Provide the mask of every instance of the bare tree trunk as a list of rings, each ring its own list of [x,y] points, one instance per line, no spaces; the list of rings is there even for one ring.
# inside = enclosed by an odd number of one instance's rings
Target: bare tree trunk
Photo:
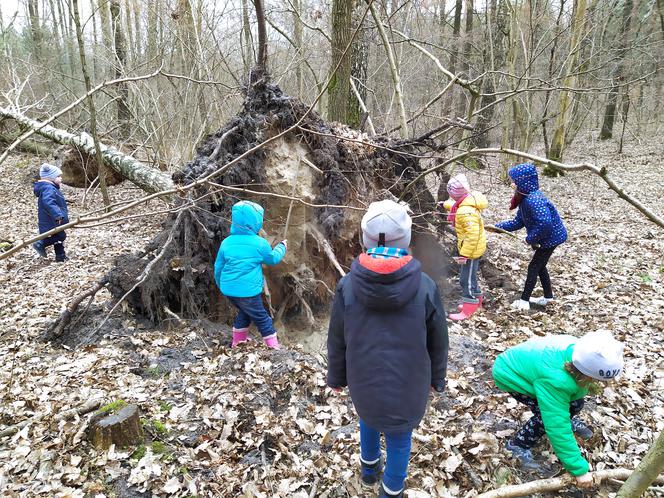
[[[615,120],[616,108],[619,90],[619,86],[623,79],[624,65],[624,61],[627,50],[627,46],[626,38],[629,33],[632,15],[633,0],[624,0],[622,25],[618,39],[619,46],[612,78],[612,86],[609,93],[605,109],[603,122],[599,138],[602,140],[610,139],[613,134],[613,128]]]
[[[37,60],[40,61],[43,55],[42,52],[43,37],[40,23],[40,19],[38,7],[38,0],[28,0],[27,4],[29,16],[30,31],[32,40],[34,47],[34,53]]]
[[[344,54],[345,49],[351,41],[352,31],[353,0],[332,0],[332,24],[330,73],[338,66],[337,71],[333,74],[328,87],[328,120],[344,123],[348,123],[349,114],[351,63],[351,57],[352,49]]]
[[[108,208],[110,201],[106,181],[106,172],[99,142],[97,130],[97,117],[93,97],[90,93],[92,88],[86,62],[85,48],[81,26],[78,4],[78,0],[72,0],[73,13],[79,50],[80,61],[86,89],[88,94],[87,101],[90,114],[90,127],[92,136],[94,143],[95,154],[97,161],[100,187],[104,205]]]
[[[267,73],[267,34],[263,0],[253,0],[255,10],[257,19],[258,43],[257,60],[257,67],[260,73]]]
[[[637,498],[641,496],[662,471],[664,471],[664,431],[661,431],[658,438],[619,491],[616,498]]]
[[[452,34],[453,38],[451,45],[449,69],[452,74],[456,74],[459,51],[461,23],[461,18],[463,6],[463,0],[456,0],[455,3],[454,19],[453,24],[453,30]],[[454,96],[457,91],[454,87],[444,102],[442,113],[443,115],[447,115],[451,113],[452,105],[454,101]]]
[[[127,39],[128,53],[130,56],[128,61],[135,61],[137,57],[136,54],[136,43],[132,23],[132,13],[131,4],[130,0],[125,0],[124,4],[125,10],[124,21],[124,30],[127,34]]]
[[[148,2],[147,13],[147,49],[146,47],[148,61],[157,55],[157,50],[158,44],[157,40],[158,32],[158,14],[160,7],[160,0],[151,0]]]
[[[90,15],[92,22],[93,30],[93,46],[92,51],[94,55],[98,45],[97,19],[96,12],[95,0],[90,0],[91,13]],[[99,65],[97,61],[93,54],[92,61],[92,75],[95,80],[97,79],[97,70]]]
[[[301,0],[293,0],[293,6],[294,10],[293,15],[293,34],[295,49],[298,61],[296,68],[296,96],[302,99],[304,90],[303,85],[303,65],[301,61],[304,55],[303,46],[303,29],[301,19],[302,11],[301,4]]]
[[[574,11],[571,22],[571,35],[568,62],[566,70],[566,75],[563,81],[563,86],[567,88],[575,86],[576,82],[575,69],[578,62],[580,50],[580,42],[585,30],[585,16],[587,5],[586,0],[575,0]],[[573,99],[573,93],[568,90],[562,90],[560,94],[559,103],[559,112],[556,121],[556,126],[549,152],[549,158],[555,161],[562,160],[566,142],[566,134],[569,116],[569,112],[572,107]]]
[[[465,79],[470,79],[470,61],[472,44],[471,43],[471,37],[473,26],[473,19],[474,15],[473,0],[464,0],[466,13],[464,39],[462,56],[459,69],[459,76]],[[465,93],[462,92],[459,99],[457,115],[460,116],[466,116],[473,113],[467,113],[467,107],[465,100]]]
[[[505,59],[505,53],[503,49],[503,41],[505,28],[505,14],[502,9],[504,1],[498,5],[496,0],[492,0],[487,15],[487,32],[485,38],[488,48],[485,48],[483,55],[485,71],[495,71],[503,66]],[[472,141],[474,147],[489,147],[489,128],[494,116],[496,106],[491,104],[497,99],[494,94],[496,87],[493,75],[489,74],[483,78],[482,87],[482,94],[479,106],[484,110],[479,113],[476,122],[476,133]]]
[[[115,44],[115,77],[120,78],[124,70],[126,59],[125,39],[122,29],[120,6],[120,0],[110,0],[111,25]],[[120,128],[121,138],[125,139],[129,138],[131,131],[131,113],[128,104],[128,87],[126,83],[122,83],[118,85],[117,109],[117,117]]]
[[[559,37],[561,28],[560,27],[561,20],[564,12],[565,0],[560,0],[560,5],[555,27],[554,36],[554,40],[549,55],[548,72],[549,82],[553,79],[555,56],[557,50]],[[547,90],[545,94],[544,110],[541,122],[542,124],[542,132],[545,149],[545,156],[549,157],[549,146],[547,126],[548,119],[548,112],[552,90]]]
[[[242,0],[242,16],[243,22],[241,42],[244,40],[242,52],[245,72],[245,75],[248,75],[254,61],[251,28],[249,16],[248,0]]]
[[[363,110],[360,100],[366,105],[369,49],[370,49],[369,38],[369,31],[363,27],[361,27],[356,40],[352,48],[351,61],[351,77],[360,98],[356,97],[354,92],[350,94],[348,108],[348,125],[354,128],[359,128],[361,124]],[[353,14],[353,29],[357,28],[362,19],[363,9],[363,4],[358,2],[355,7]]]

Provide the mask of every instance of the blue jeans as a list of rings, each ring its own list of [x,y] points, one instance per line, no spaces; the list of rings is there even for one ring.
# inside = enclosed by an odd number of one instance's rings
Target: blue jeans
[[[247,328],[253,322],[256,326],[262,337],[266,337],[277,333],[273,326],[273,321],[265,309],[262,300],[262,295],[261,294],[251,297],[228,297],[232,304],[239,310],[232,326],[237,329]]]
[[[478,298],[482,293],[479,287],[477,277],[477,273],[479,266],[479,258],[475,259],[469,259],[461,266],[459,280],[462,290],[463,302],[469,302],[476,303]]]
[[[403,489],[406,476],[411,448],[412,431],[401,433],[386,433],[385,438],[387,454],[385,469],[382,480],[384,486],[387,490],[396,494]],[[381,455],[380,444],[380,433],[366,424],[360,418],[360,445],[361,459],[366,463],[372,463],[378,461]]]

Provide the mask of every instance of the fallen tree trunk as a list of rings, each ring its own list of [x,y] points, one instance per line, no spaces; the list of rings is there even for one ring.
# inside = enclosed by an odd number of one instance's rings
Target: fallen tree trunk
[[[102,403],[102,399],[92,399],[79,406],[59,413],[54,416],[54,420],[57,421],[67,420],[75,417],[89,413],[100,407]],[[15,434],[25,427],[41,420],[52,414],[39,414],[6,428],[0,431],[0,438],[14,435]]]
[[[537,493],[557,491],[573,486],[575,481],[573,477],[569,475],[561,477],[537,480],[522,484],[506,486],[478,495],[477,498],[513,498],[531,495]],[[625,480],[632,474],[632,470],[626,469],[612,469],[593,472],[593,480],[595,485],[599,484],[606,479]],[[664,476],[654,481],[659,484],[664,482]]]
[[[173,189],[174,183],[170,176],[126,155],[114,148],[99,143],[104,164],[111,168],[146,192],[153,193]],[[0,116],[13,119],[20,124],[53,141],[65,145],[71,145],[84,151],[91,156],[95,155],[94,139],[86,133],[76,135],[71,133],[31,119],[19,112],[8,108],[0,107]]]
[[[48,156],[54,151],[45,145],[31,140],[25,140],[18,145],[17,149],[21,151],[40,156]],[[0,133],[0,146],[7,147],[20,136],[17,134],[8,132],[6,133]]]

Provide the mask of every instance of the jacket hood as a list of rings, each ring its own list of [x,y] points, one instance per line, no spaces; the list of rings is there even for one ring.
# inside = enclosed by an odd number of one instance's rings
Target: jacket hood
[[[481,210],[488,207],[488,201],[484,194],[480,192],[473,191],[465,197],[465,199],[461,202],[460,206],[470,206]]]
[[[537,171],[534,165],[530,163],[523,163],[510,168],[508,174],[517,186],[517,190],[521,193],[527,195],[535,191],[539,190],[539,185]]]
[[[257,234],[262,229],[264,210],[259,204],[249,201],[240,201],[233,205],[232,210],[232,220],[230,232],[233,235],[248,235]]]
[[[362,266],[357,259],[352,262],[350,275],[353,292],[357,300],[369,308],[380,309],[391,309],[404,307],[415,295],[419,289],[421,281],[421,264],[415,258],[394,272],[385,274],[377,273]]]
[[[38,197],[47,189],[52,187],[59,190],[59,186],[54,183],[50,181],[44,180],[39,180],[34,183],[33,188],[34,195]]]

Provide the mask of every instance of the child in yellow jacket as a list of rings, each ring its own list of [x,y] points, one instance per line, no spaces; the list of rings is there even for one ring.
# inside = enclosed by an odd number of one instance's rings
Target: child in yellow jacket
[[[448,181],[447,188],[450,198],[443,205],[445,209],[449,211],[448,220],[455,230],[457,235],[457,245],[460,259],[463,263],[461,268],[459,280],[462,290],[462,298],[461,313],[467,315],[472,314],[482,302],[483,296],[478,284],[477,275],[480,259],[486,249],[486,234],[480,211],[488,207],[488,201],[482,193],[475,191],[471,192],[468,180],[464,174],[457,174]]]

